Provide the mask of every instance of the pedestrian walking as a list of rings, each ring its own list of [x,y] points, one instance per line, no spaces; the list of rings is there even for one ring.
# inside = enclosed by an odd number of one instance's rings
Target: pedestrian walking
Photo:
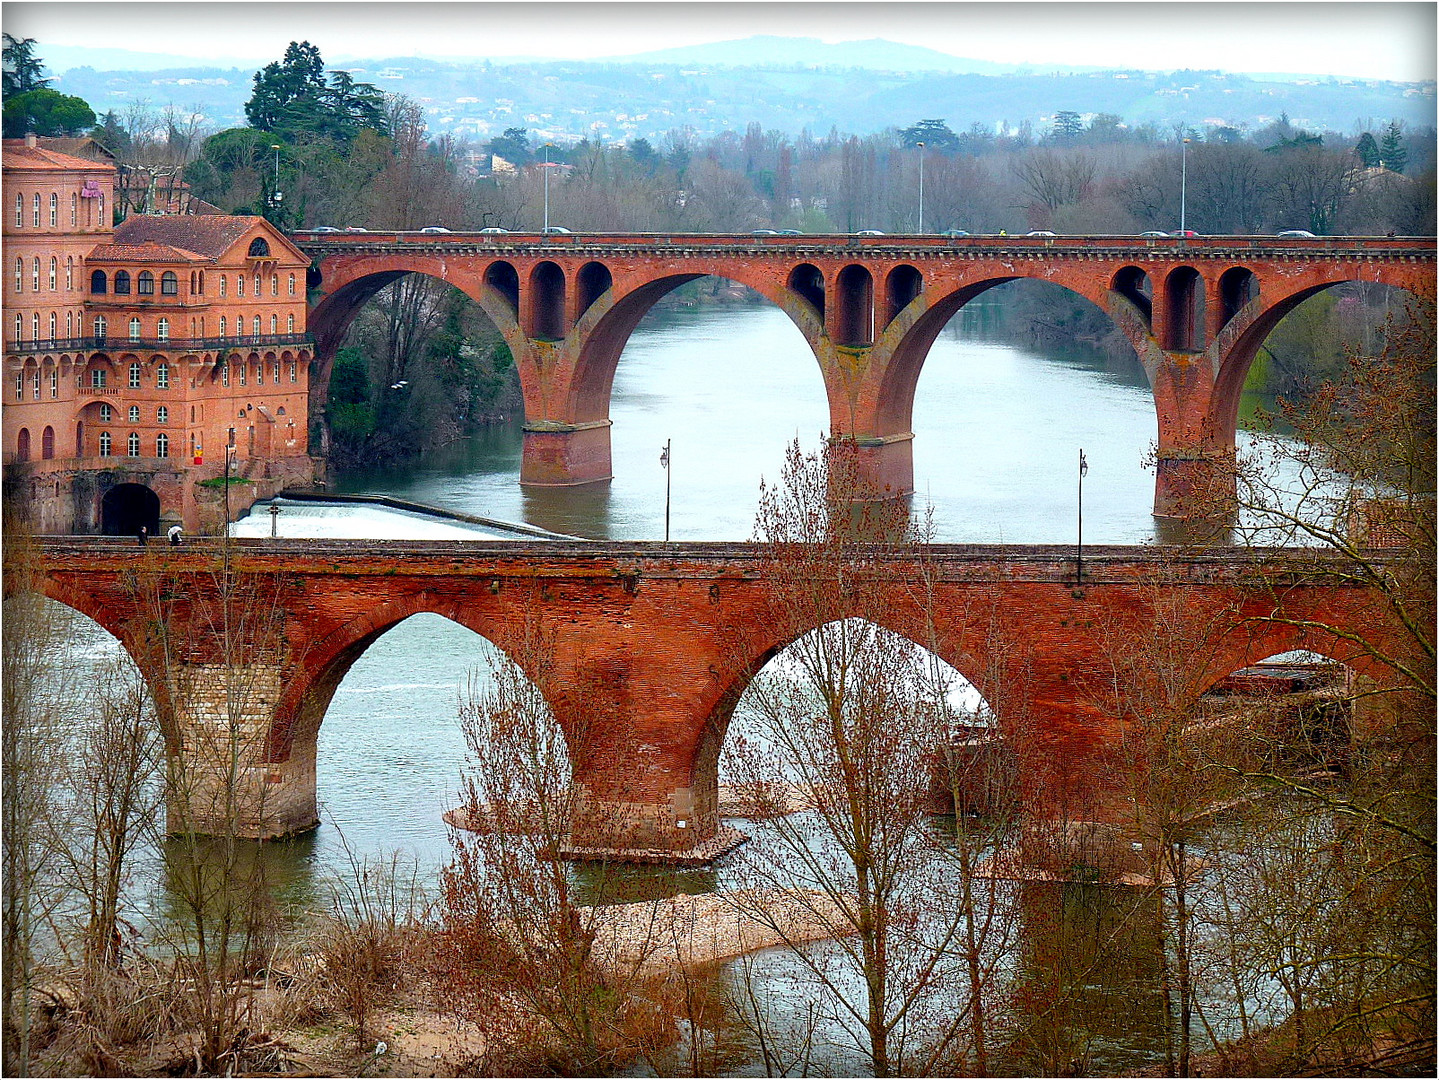
[[[143,525],[139,527],[137,535],[137,542],[139,546],[146,546],[148,535],[147,528]]]
[[[179,546],[182,541],[182,525],[176,524],[171,526],[168,532],[169,542],[171,546]]]

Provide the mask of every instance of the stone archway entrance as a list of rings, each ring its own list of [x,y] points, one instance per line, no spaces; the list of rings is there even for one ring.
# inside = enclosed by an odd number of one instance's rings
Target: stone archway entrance
[[[159,530],[160,516],[160,501],[155,492],[143,484],[123,483],[113,487],[104,494],[101,505],[101,532],[104,536],[135,536],[143,525],[151,537],[155,536]]]

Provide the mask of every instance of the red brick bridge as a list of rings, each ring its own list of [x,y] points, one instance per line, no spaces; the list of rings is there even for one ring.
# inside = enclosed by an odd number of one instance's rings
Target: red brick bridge
[[[309,325],[317,344],[315,407],[323,410],[331,361],[353,316],[382,288],[408,272],[430,275],[461,289],[487,313],[507,341],[517,363],[526,414],[521,483],[572,486],[611,477],[609,401],[618,359],[632,331],[659,298],[685,282],[713,274],[749,286],[781,308],[799,328],[818,361],[829,403],[831,436],[854,439],[875,494],[913,491],[911,416],[915,390],[928,350],[944,326],[965,303],[996,285],[1026,277],[1066,286],[1107,312],[1134,346],[1153,392],[1158,424],[1158,459],[1154,511],[1160,517],[1186,516],[1186,494],[1196,482],[1211,485],[1233,453],[1240,392],[1257,350],[1280,318],[1304,299],[1338,282],[1374,282],[1432,295],[1436,276],[1433,238],[1115,237],[1045,237],[427,234],[299,234],[293,238],[314,260]]]
[[[171,752],[221,771],[241,741],[244,833],[275,837],[316,824],[316,738],[334,691],[353,663],[382,634],[414,613],[432,612],[466,626],[506,651],[543,690],[568,740],[575,775],[591,814],[575,825],[575,843],[684,854],[716,834],[718,757],[732,712],[748,680],[791,639],[774,630],[765,554],[753,544],[241,540],[225,550],[219,541],[142,548],[111,538],[53,538],[40,541],[42,590],[99,622],[125,645],[153,687]],[[1076,587],[1073,549],[941,545],[880,561],[886,626],[931,648],[969,680],[1008,724],[1023,714],[1053,784],[1068,785],[1070,795],[1123,786],[1104,763],[1119,734],[1095,692],[1119,632],[1141,642],[1176,633],[1175,610],[1192,620],[1180,629],[1187,686],[1195,697],[1237,669],[1285,650],[1307,648],[1365,671],[1365,660],[1341,635],[1305,622],[1373,635],[1384,620],[1376,599],[1331,558],[1248,549],[1086,548],[1083,588]],[[413,724],[456,722],[446,717],[414,716]],[[407,783],[405,776],[376,776],[375,784]],[[921,580],[934,600],[918,602]]]

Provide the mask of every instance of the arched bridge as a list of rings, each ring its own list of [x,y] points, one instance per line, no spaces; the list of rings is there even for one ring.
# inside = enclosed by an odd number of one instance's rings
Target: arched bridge
[[[747,285],[780,307],[801,331],[819,363],[829,404],[831,435],[854,440],[868,483],[876,494],[904,494],[913,490],[911,415],[916,385],[928,351],[944,326],[965,303],[996,285],[1022,278],[1056,282],[1107,311],[1137,351],[1153,394],[1158,426],[1157,517],[1186,516],[1186,495],[1196,484],[1211,485],[1233,455],[1240,391],[1262,341],[1283,315],[1315,292],[1342,282],[1378,283],[1433,295],[1436,245],[1428,238],[1121,237],[608,235],[300,233],[293,239],[316,261],[310,327],[317,343],[316,406],[323,409],[330,362],[354,314],[383,287],[408,272],[429,275],[458,287],[482,307],[504,336],[517,362],[526,415],[521,482],[538,485],[584,484],[611,477],[609,401],[616,366],[627,339],[658,298],[687,281],[713,274]]]
[[[316,738],[332,695],[355,660],[386,631],[415,613],[434,612],[476,631],[508,653],[537,683],[568,739],[575,774],[593,814],[575,828],[582,844],[683,853],[705,844],[718,830],[717,763],[731,714],[746,684],[771,656],[807,629],[775,616],[772,565],[755,545],[261,540],[143,548],[105,537],[42,540],[37,589],[93,618],[118,637],[140,665],[155,693],[171,753],[190,763],[190,777],[222,776],[231,761],[240,761],[245,833],[281,836],[316,824]],[[1085,551],[1083,588],[1077,587],[1072,549],[942,545],[885,557],[872,564],[879,601],[867,613],[930,649],[970,680],[1007,724],[1024,718],[1050,779],[1085,797],[1124,786],[1104,764],[1120,733],[1100,691],[1117,644],[1164,640],[1183,655],[1186,684],[1195,697],[1237,668],[1284,651],[1303,647],[1366,670],[1350,633],[1383,641],[1385,609],[1346,564],[1318,555],[1235,549],[1096,548]],[[373,778],[376,784],[407,784],[399,775]],[[455,722],[416,715],[413,724]]]

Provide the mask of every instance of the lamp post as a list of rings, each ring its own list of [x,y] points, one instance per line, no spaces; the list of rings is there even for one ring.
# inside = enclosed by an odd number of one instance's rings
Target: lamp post
[[[924,155],[925,143],[921,141],[917,143],[919,154],[918,214],[918,233],[924,233]]]
[[[1078,469],[1078,495],[1077,506],[1078,510],[1076,558],[1076,585],[1082,586],[1082,482],[1088,470],[1087,462],[1082,447],[1079,452]]]
[[[228,528],[231,521],[230,500],[230,486],[229,482],[231,466],[235,451],[235,428],[231,426],[228,430],[228,443],[225,449],[224,474],[224,498],[225,532],[228,536]]]
[[[1187,147],[1190,142],[1189,137],[1183,137],[1181,143],[1181,204],[1180,235],[1182,239],[1186,234],[1187,171]]]
[[[551,145],[547,143],[544,147],[544,161],[542,166],[543,174],[544,198],[543,221],[543,230],[547,233],[549,226],[549,167],[548,152]]]
[[[671,485],[670,456],[671,440],[667,439],[666,443],[661,453],[660,462],[666,473],[665,533],[665,543],[669,543],[670,529],[670,499]]]

